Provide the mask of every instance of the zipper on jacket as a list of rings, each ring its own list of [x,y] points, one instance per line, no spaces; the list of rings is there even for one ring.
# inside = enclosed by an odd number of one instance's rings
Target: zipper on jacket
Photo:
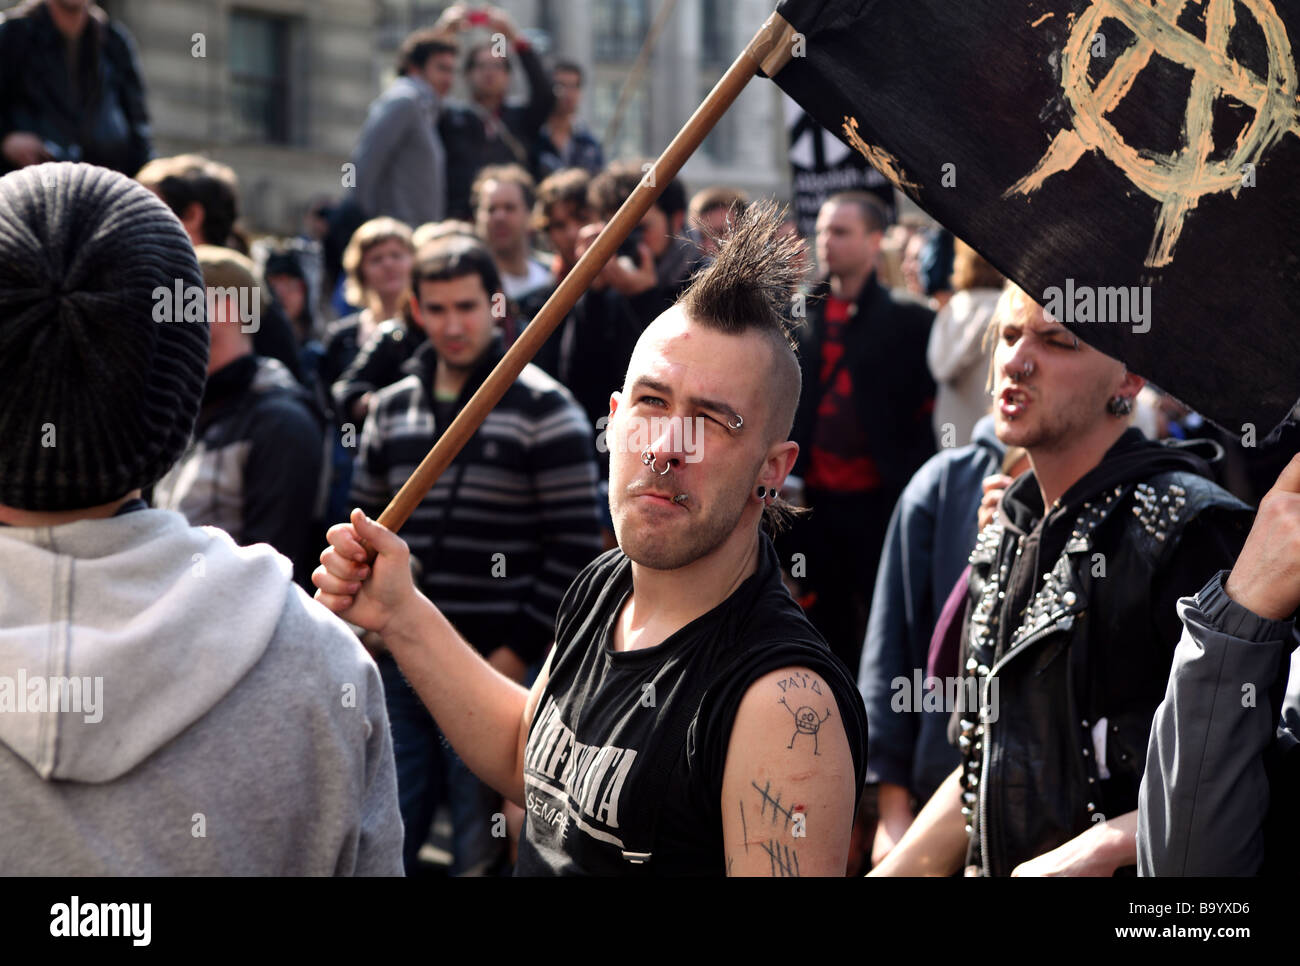
[[[985,877],[991,877],[990,865],[987,821],[989,789],[988,779],[990,770],[991,742],[991,723],[987,721],[987,716],[984,712],[984,703],[981,699],[981,739],[983,746],[982,750],[979,807],[981,862],[982,872]],[[993,675],[992,668],[985,680],[991,682]]]

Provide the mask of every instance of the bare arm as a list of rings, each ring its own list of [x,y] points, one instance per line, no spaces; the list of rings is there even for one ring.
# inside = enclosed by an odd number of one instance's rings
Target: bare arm
[[[883,781],[879,784],[878,800],[879,806],[879,820],[872,850],[872,864],[877,865],[897,845],[914,819],[912,809],[910,792],[906,787]]]
[[[1138,811],[1134,810],[1114,819],[1098,821],[1087,830],[1062,845],[1017,866],[1010,874],[1017,877],[1042,876],[1112,876],[1117,868],[1136,864]]]
[[[964,818],[961,813],[960,765],[938,788],[894,849],[870,874],[874,876],[949,876],[961,868],[968,842]]]
[[[856,798],[854,764],[835,699],[822,678],[805,668],[785,668],[761,677],[748,689],[737,711],[728,749],[722,789],[723,829],[728,876],[845,876]],[[779,683],[795,676],[808,683],[798,700],[786,699]]]
[[[480,779],[519,805],[523,800],[523,752],[533,714],[550,673],[550,656],[530,692],[494,668],[459,635],[437,608],[414,587],[410,575],[408,547],[400,538],[355,509],[350,523],[334,525],[327,534],[331,545],[321,555],[322,566],[313,573],[317,600],[348,621],[380,634],[406,677],[462,759]],[[378,551],[373,566],[365,565],[365,552],[358,537]]]

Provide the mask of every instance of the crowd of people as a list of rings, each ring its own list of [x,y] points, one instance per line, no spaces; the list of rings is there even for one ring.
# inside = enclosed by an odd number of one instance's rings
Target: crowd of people
[[[451,874],[1259,874],[1300,855],[1300,674],[1288,674],[1300,596],[1300,464],[1294,425],[1267,445],[1242,445],[1071,333],[961,240],[919,216],[894,223],[875,195],[847,190],[826,199],[807,241],[787,213],[732,186],[669,183],[395,536],[374,522],[644,176],[644,159],[608,160],[581,118],[582,67],[541,59],[506,12],[455,5],[400,45],[394,81],[372,102],[352,155],[356,186],[312,205],[299,238],[248,238],[236,171],[204,155],[153,157],[139,68],[125,31],[82,0],[34,0],[0,21],[0,391],[7,440],[0,461],[0,783],[5,801],[0,871],[51,873],[419,873],[436,815],[449,816]],[[13,680],[102,681],[103,725],[47,702],[27,716]],[[192,288],[205,293],[198,320],[181,303]],[[506,98],[514,71],[527,78],[522,102]],[[486,26],[493,41],[462,44],[469,27]],[[451,97],[459,71],[469,99]]]

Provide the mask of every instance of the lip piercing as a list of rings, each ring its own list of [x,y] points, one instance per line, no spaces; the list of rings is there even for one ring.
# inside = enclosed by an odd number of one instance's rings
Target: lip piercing
[[[664,475],[671,470],[671,461],[667,461],[665,467],[661,470],[656,469],[656,457],[647,449],[641,454],[642,462],[658,475]]]
[[[734,414],[731,420],[728,421],[726,425],[732,430],[737,431],[743,427],[744,422],[743,417],[739,414]]]
[[[687,494],[683,493],[675,496],[672,500],[673,503],[678,504],[684,504],[689,498]]]

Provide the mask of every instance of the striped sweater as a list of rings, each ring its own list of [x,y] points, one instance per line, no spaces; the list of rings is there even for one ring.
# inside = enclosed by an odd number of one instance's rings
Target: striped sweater
[[[594,431],[566,388],[534,366],[529,364],[418,507],[400,532],[422,567],[421,588],[471,644],[486,654],[505,644],[530,664],[542,657],[552,641],[558,605],[573,578],[601,550],[598,474],[590,442]],[[360,440],[352,483],[351,502],[376,518],[446,428],[437,424],[432,393],[437,360],[432,343],[425,343],[404,368],[408,375],[375,394]],[[467,382],[453,410],[457,414],[503,354],[499,338]]]

